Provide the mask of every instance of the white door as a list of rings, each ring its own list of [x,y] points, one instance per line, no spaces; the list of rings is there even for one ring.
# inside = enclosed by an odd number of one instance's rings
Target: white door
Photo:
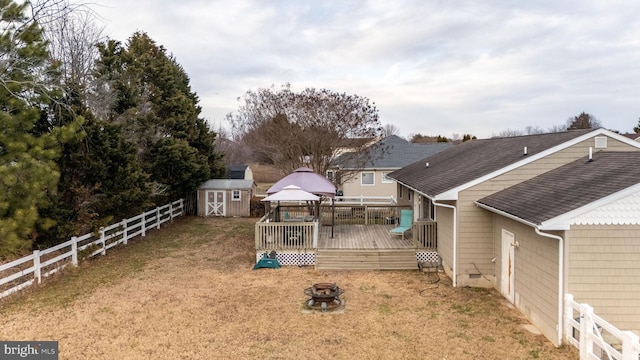
[[[515,256],[514,246],[515,238],[514,234],[503,229],[502,232],[502,256],[501,279],[501,293],[513,304],[515,292],[515,278],[514,274],[515,268],[514,264]]]
[[[219,190],[207,190],[206,193],[206,216],[214,215],[215,216],[225,216],[226,214],[225,207],[226,209],[225,202],[225,191]]]

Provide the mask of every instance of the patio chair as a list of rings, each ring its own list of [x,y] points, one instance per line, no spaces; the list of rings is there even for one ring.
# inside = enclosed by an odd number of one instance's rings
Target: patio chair
[[[404,235],[406,232],[411,230],[413,219],[413,211],[404,209],[401,212],[400,222],[399,226],[390,230],[391,234],[396,235],[401,235],[404,241]]]

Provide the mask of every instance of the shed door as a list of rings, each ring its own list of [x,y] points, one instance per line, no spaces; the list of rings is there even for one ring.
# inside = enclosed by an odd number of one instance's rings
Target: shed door
[[[514,244],[515,238],[514,234],[506,230],[502,229],[502,255],[501,278],[501,293],[513,304],[515,292],[515,275],[514,277],[515,266],[514,262],[515,258]]]
[[[225,199],[226,201],[225,191],[221,190],[206,190],[206,217],[211,215],[216,216],[225,216],[226,212]]]

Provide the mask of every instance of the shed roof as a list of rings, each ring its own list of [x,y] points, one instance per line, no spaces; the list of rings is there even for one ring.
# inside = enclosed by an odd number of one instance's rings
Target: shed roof
[[[602,151],[594,153],[592,162],[586,157],[549,171],[540,175],[478,200],[477,203],[510,215],[536,225],[540,225],[544,222],[593,203],[601,199],[636,185],[640,184],[640,152],[636,151],[626,152],[606,152]]]
[[[367,169],[397,169],[445,150],[453,146],[451,143],[437,143],[415,144],[405,140],[395,135],[391,135],[382,139],[373,146],[372,151],[368,154],[368,158],[363,167],[353,158],[358,155],[353,152],[343,154],[334,160],[333,165],[348,169],[356,167]]]
[[[456,188],[511,165],[515,164],[521,161],[534,158],[538,154],[592,132],[596,134],[597,130],[587,129],[543,134],[522,136],[471,140],[455,146],[393,172],[388,176],[428,196],[435,196]],[[525,146],[527,150],[527,155],[523,155]],[[599,129],[603,132],[607,130]]]
[[[203,183],[198,189],[236,189],[240,190],[247,189],[251,189],[254,184],[253,180],[226,179],[225,179],[210,179]]]

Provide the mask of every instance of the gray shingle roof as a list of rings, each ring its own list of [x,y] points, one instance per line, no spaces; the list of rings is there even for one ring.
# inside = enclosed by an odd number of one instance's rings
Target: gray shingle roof
[[[586,157],[552,170],[481,199],[477,202],[538,225],[545,221],[556,217],[591,203],[595,201],[640,183],[640,152],[596,152],[593,157],[593,161],[589,162]]]
[[[480,139],[468,141],[436,154],[418,162],[413,163],[399,170],[393,172],[388,176],[429,196],[434,196],[467,183],[524,159],[523,151],[525,146],[529,157],[593,131],[593,129],[544,134],[501,138]],[[429,162],[429,167],[425,167],[425,162]]]
[[[407,141],[395,135],[391,135],[380,140],[372,151],[364,167],[366,169],[398,169],[452,147],[453,145],[449,143],[439,143],[415,144]],[[355,166],[355,162],[349,160],[353,157],[353,153],[347,153],[337,158],[332,164],[339,165],[344,168],[351,168]]]

